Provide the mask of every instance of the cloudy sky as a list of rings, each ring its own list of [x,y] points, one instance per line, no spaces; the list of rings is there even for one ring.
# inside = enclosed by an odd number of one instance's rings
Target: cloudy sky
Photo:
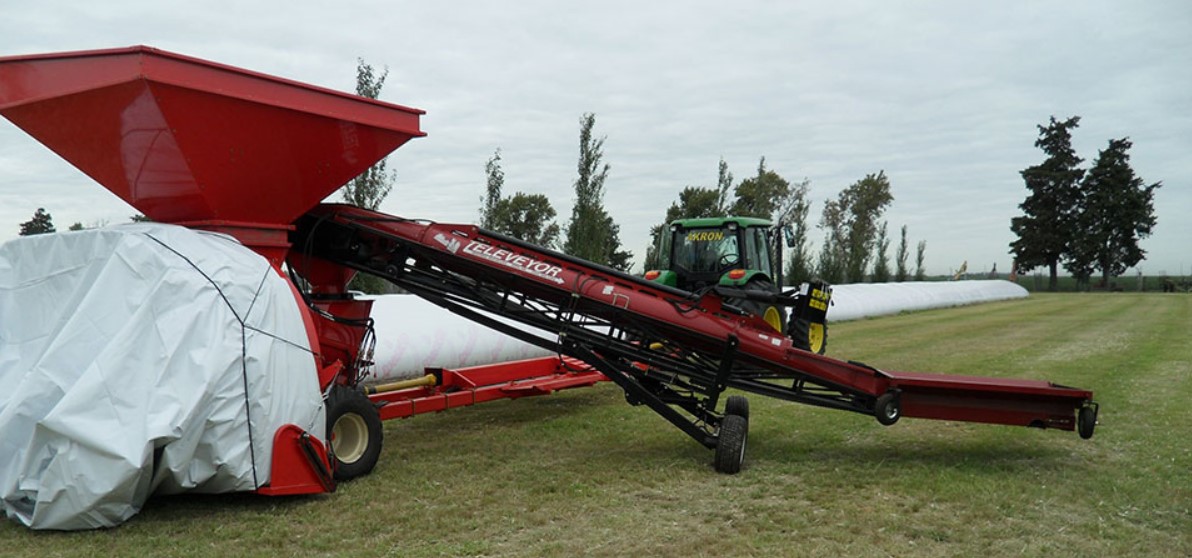
[[[912,244],[925,239],[927,271],[945,274],[967,260],[970,271],[1009,270],[1009,223],[1026,193],[1018,171],[1041,161],[1036,126],[1051,117],[1082,116],[1073,145],[1089,165],[1110,138],[1131,137],[1133,169],[1147,182],[1163,181],[1156,198],[1158,227],[1144,243],[1146,274],[1192,272],[1192,4],[1184,0],[1136,2],[1077,1],[985,2],[518,2],[303,1],[86,1],[6,2],[0,22],[0,55],[146,45],[341,90],[354,90],[356,58],[391,69],[381,99],[426,110],[422,125],[428,136],[409,143],[390,158],[399,182],[381,209],[402,216],[461,222],[476,221],[486,161],[498,147],[502,150],[507,192],[546,193],[564,225],[572,208],[580,115],[592,111],[610,168],[605,205],[621,227],[621,241],[641,259],[649,226],[661,220],[682,187],[714,185],[719,160],[724,157],[738,181],[754,173],[759,159],[791,181],[810,179],[815,223],[826,199],[867,174],[885,170],[896,199],[887,214],[891,232],[906,224]],[[3,119],[0,123],[0,241],[11,239],[39,206],[51,212],[57,225],[125,222],[134,210]]]

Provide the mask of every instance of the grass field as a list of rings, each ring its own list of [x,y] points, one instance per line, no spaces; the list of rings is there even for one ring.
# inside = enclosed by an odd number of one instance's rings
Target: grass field
[[[1192,556],[1192,350],[1192,296],[1122,293],[1035,295],[1029,299],[839,324],[832,328],[829,355],[864,361],[881,368],[1044,379],[1094,390],[1101,405],[1101,423],[1093,440],[1080,440],[1075,433],[909,419],[885,428],[869,417],[753,397],[749,451],[743,473],[728,477],[712,471],[712,455],[643,407],[629,407],[612,385],[389,422],[381,463],[371,476],[341,486],[335,495],[271,499],[249,495],[157,498],[122,528],[94,532],[39,534],[7,521],[0,524],[0,556],[588,556]]]

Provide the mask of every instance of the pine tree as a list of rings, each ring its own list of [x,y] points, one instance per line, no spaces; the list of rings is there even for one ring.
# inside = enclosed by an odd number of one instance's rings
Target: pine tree
[[[1039,136],[1034,145],[1043,150],[1047,157],[1041,164],[1020,171],[1029,194],[1019,207],[1024,211],[1022,216],[1011,218],[1011,229],[1018,238],[1010,244],[1010,250],[1018,263],[1020,271],[1026,272],[1036,267],[1047,266],[1050,273],[1049,290],[1054,291],[1057,285],[1058,266],[1076,234],[1073,222],[1080,198],[1079,184],[1085,172],[1078,167],[1083,160],[1077,156],[1071,146],[1071,131],[1079,126],[1080,116],[1074,116],[1062,122],[1051,116],[1048,126],[1038,126]]]
[[[1078,277],[1087,278],[1094,271],[1101,271],[1101,286],[1106,287],[1111,278],[1121,274],[1144,259],[1145,253],[1138,244],[1140,240],[1149,236],[1156,223],[1153,201],[1155,190],[1161,187],[1161,183],[1146,185],[1130,166],[1128,150],[1133,146],[1128,138],[1109,140],[1108,148],[1100,151],[1096,160],[1081,183],[1081,199],[1073,220],[1075,235],[1065,256],[1065,268]]]
[[[38,208],[30,221],[25,222],[20,224],[19,236],[28,236],[40,234],[54,233],[56,230],[53,224],[52,217],[44,208]]]

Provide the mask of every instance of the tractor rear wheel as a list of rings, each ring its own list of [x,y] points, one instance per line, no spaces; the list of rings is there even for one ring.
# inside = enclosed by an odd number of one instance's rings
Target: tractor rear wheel
[[[363,392],[343,386],[337,385],[332,387],[326,402],[327,434],[333,460],[334,477],[338,480],[349,480],[369,474],[378,462],[383,440],[382,423],[377,408]]]
[[[748,432],[748,421],[740,415],[731,414],[725,416],[721,423],[715,451],[715,459],[714,466],[716,471],[725,474],[736,474],[741,470],[743,463],[746,449]]]

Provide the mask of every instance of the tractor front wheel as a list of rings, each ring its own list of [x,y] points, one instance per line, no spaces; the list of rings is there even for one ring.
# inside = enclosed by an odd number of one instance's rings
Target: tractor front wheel
[[[337,385],[332,387],[326,402],[327,430],[333,461],[334,477],[338,480],[349,480],[369,474],[378,462],[383,440],[382,423],[377,408],[363,392],[343,386]]]
[[[759,316],[777,332],[782,332],[786,312],[783,307],[760,301],[749,299],[738,299],[732,303],[749,313]],[[767,280],[758,278],[750,281],[744,286],[744,290],[757,291],[768,293],[776,292],[771,283]]]

